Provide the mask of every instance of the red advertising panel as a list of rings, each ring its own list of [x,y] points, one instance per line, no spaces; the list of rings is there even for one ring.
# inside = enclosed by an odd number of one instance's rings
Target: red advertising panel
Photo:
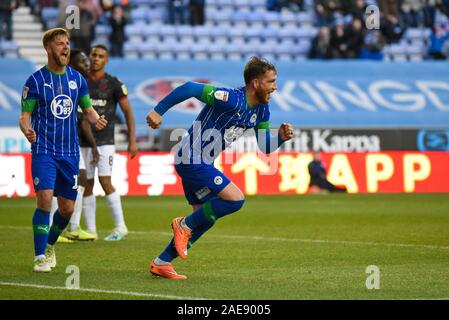
[[[323,153],[321,157],[327,169],[327,178],[334,184],[347,187],[349,193],[449,192],[449,152],[402,152],[360,153]],[[268,156],[254,153],[237,154],[233,153],[224,153],[214,164],[247,194],[304,194],[310,192],[309,187],[310,177],[306,167],[313,157],[312,153],[276,153]],[[143,152],[131,160],[125,152],[118,152],[115,157],[112,179],[117,191],[123,195],[183,195],[180,177],[176,173],[172,154],[164,152]],[[0,154],[0,197],[33,196],[34,194],[31,172],[31,154]],[[95,193],[101,195],[101,188],[97,182]]]

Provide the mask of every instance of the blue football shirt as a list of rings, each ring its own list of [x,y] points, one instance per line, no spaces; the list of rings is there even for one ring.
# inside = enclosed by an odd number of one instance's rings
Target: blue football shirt
[[[79,147],[77,121],[77,108],[79,104],[83,109],[91,106],[87,83],[83,76],[77,71],[67,66],[63,74],[57,74],[52,72],[46,67],[42,67],[30,76],[27,80],[23,89],[22,100],[22,112],[31,112],[31,125],[36,134],[36,141],[31,145],[32,155],[39,155],[43,154],[57,156],[79,156]]]

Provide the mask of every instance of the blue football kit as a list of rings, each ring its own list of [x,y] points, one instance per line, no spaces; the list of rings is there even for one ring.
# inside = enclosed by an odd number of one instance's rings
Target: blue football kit
[[[68,199],[75,200],[77,195],[77,191],[79,167],[79,147],[77,121],[77,109],[78,105],[83,109],[91,106],[86,80],[80,73],[68,66],[63,74],[57,74],[47,69],[47,67],[42,67],[28,78],[23,89],[22,100],[22,112],[31,112],[31,125],[36,134],[36,141],[31,144],[32,156],[32,177],[35,191],[53,188],[55,196],[61,196]]]

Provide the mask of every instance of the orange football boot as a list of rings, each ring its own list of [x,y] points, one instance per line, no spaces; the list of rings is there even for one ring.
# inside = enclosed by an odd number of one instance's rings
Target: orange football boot
[[[176,250],[181,259],[187,259],[187,247],[190,239],[192,235],[190,231],[186,228],[181,225],[181,223],[184,218],[183,217],[179,217],[172,220],[172,227],[174,235],[174,242]]]
[[[186,279],[188,278],[184,275],[177,274],[172,265],[173,264],[163,265],[157,265],[153,262],[151,262],[150,267],[150,271],[153,275],[162,277],[170,279]]]

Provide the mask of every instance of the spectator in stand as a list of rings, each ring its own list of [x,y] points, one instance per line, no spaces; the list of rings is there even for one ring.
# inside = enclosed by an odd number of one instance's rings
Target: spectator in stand
[[[348,54],[348,36],[345,29],[345,26],[342,19],[338,19],[335,24],[331,31],[331,37],[330,41],[331,53],[332,58],[338,59],[342,59],[347,58]]]
[[[424,27],[427,28],[432,28],[435,24],[436,10],[436,6],[437,0],[423,0],[424,3],[422,11]]]
[[[186,7],[185,0],[169,0],[167,1],[168,11],[168,23],[171,24],[185,24],[186,22]]]
[[[312,41],[310,49],[308,56],[309,59],[331,59],[330,42],[330,34],[329,27],[325,26],[321,26],[318,33]]]
[[[449,17],[449,0],[436,0],[436,7],[444,14],[448,17]]]
[[[267,0],[266,3],[267,10],[272,11],[280,12],[283,8],[285,8],[290,11],[295,12],[303,11],[304,9],[304,0]]]
[[[340,1],[338,0],[315,0],[315,9],[318,20],[318,24],[319,26],[328,25],[334,22],[334,13],[340,9]]]
[[[320,155],[317,151],[314,155],[314,159],[309,163],[308,167],[308,171],[310,175],[310,184],[309,184],[311,192],[321,192],[325,191],[334,192],[347,192],[347,189],[344,187],[338,187],[333,184],[327,180],[326,173],[325,165],[320,158]]]
[[[378,0],[379,7],[381,15],[386,16],[393,16],[397,19],[399,19],[400,15],[400,1],[396,0]]]
[[[442,60],[447,59],[447,55],[443,52],[443,46],[445,42],[445,41],[449,39],[449,33],[446,28],[446,30],[440,25],[435,25],[432,31],[430,38],[429,57],[432,59],[438,60]]]
[[[111,27],[111,33],[109,37],[110,43],[111,45],[110,54],[112,57],[116,56],[123,57],[123,45],[125,41],[125,34],[124,30],[128,19],[125,15],[125,12],[122,6],[117,5],[113,7],[109,20]]]
[[[17,4],[16,0],[1,0],[0,3],[0,40],[4,39],[9,40],[7,41],[12,40],[12,27],[13,23],[12,18],[12,13],[14,9],[15,9]]]
[[[347,43],[348,47],[347,54],[347,58],[354,59],[359,57],[361,49],[364,43],[364,31],[362,21],[358,18],[354,18],[351,24],[347,26],[346,34],[348,39]]]
[[[383,55],[382,50],[385,45],[385,40],[380,30],[372,29],[373,30],[368,30],[364,38],[364,43],[362,47],[360,55],[360,59],[375,60],[383,60]]]
[[[71,38],[75,47],[85,52],[90,52],[91,47],[91,43],[95,37],[95,26],[102,12],[98,5],[92,0],[77,0],[76,4],[79,8],[80,18],[80,28],[75,28],[70,30],[71,34]]]
[[[403,0],[401,6],[401,12],[403,21],[406,27],[418,28],[417,27],[421,24],[420,22],[424,20],[422,15],[423,11],[423,0]]]
[[[347,14],[349,14],[354,18],[356,18],[360,20],[360,21],[364,21],[367,5],[365,0],[352,0],[350,3]]]
[[[399,21],[396,17],[392,15],[387,15],[389,16],[382,17],[380,23],[380,29],[382,33],[385,38],[387,44],[395,43],[399,41],[402,37],[406,30],[406,27],[402,24]]]
[[[190,0],[189,6],[190,12],[190,24],[194,26],[195,25],[204,25],[205,21],[205,13],[204,15],[205,9],[205,0]]]

